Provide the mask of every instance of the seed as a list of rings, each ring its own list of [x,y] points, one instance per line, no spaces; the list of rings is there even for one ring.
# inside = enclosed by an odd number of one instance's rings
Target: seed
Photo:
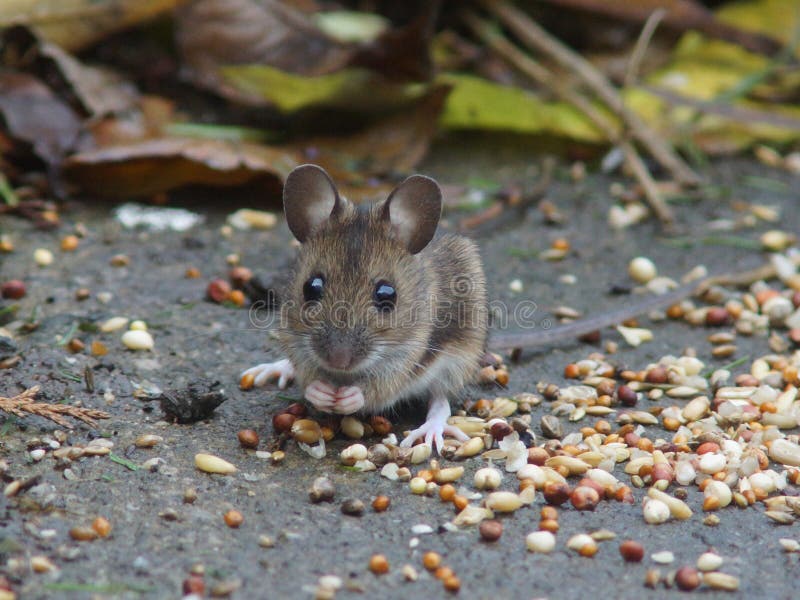
[[[468,500],[465,496],[456,495],[453,499],[453,504],[456,512],[460,512],[465,509],[468,505]]]
[[[569,475],[583,475],[590,467],[590,465],[580,459],[565,455],[561,455],[550,458],[545,462],[545,466],[556,469],[562,466],[566,468]]]
[[[644,547],[639,543],[632,540],[626,540],[621,543],[619,549],[621,555],[626,562],[641,562],[644,555]]]
[[[661,551],[651,555],[651,560],[659,564],[671,564],[674,560],[674,554],[669,551]]]
[[[184,277],[188,279],[196,279],[201,277],[201,273],[198,268],[192,267],[188,267],[184,273]]]
[[[118,254],[111,257],[109,264],[114,267],[123,267],[129,265],[131,259],[126,255],[122,254]]]
[[[712,356],[716,358],[725,358],[730,357],[735,354],[737,350],[737,346],[733,344],[725,344],[714,347],[711,352]]]
[[[187,487],[189,488],[184,489],[183,496],[183,502],[187,504],[191,504],[195,502],[197,498],[197,493],[196,489],[192,487]]]
[[[546,503],[557,507],[567,501],[570,497],[570,488],[566,483],[554,482],[548,482],[544,484],[543,493]]]
[[[446,590],[450,592],[458,592],[460,588],[460,581],[458,577],[454,575],[452,575],[443,579],[443,585]]]
[[[669,506],[661,501],[649,497],[644,499],[643,510],[643,515],[646,522],[650,524],[658,524],[666,522],[669,518],[671,513]]]
[[[703,473],[712,475],[723,470],[727,463],[726,457],[720,453],[706,453],[699,458],[699,470]]]
[[[552,415],[545,415],[541,417],[540,424],[544,436],[551,439],[560,439],[562,436],[562,425],[558,418]]]
[[[526,546],[529,552],[546,553],[550,553],[555,547],[555,536],[549,531],[537,531],[531,533],[526,536]]]
[[[319,477],[314,480],[309,491],[309,497],[312,503],[318,503],[324,501],[332,501],[335,494],[335,487],[332,481],[325,477]]]
[[[227,526],[231,528],[238,528],[242,524],[244,519],[242,514],[238,511],[231,509],[224,514],[224,520]]]
[[[686,591],[690,591],[696,589],[700,584],[700,576],[695,568],[689,566],[685,566],[678,569],[675,575],[675,582],[679,589]]]
[[[630,261],[628,268],[628,272],[631,278],[638,283],[645,284],[655,278],[657,274],[657,270],[655,265],[649,258],[643,257],[637,257]]]
[[[216,456],[203,453],[199,453],[195,455],[195,467],[204,472],[220,474],[230,474],[236,472],[237,468],[232,464]]]
[[[479,530],[480,535],[483,540],[489,542],[495,542],[502,536],[503,526],[501,522],[496,520],[485,520],[480,523]]]
[[[431,455],[432,451],[431,447],[427,444],[418,444],[412,448],[410,457],[409,462],[412,464],[419,464],[427,460]]]
[[[33,257],[35,262],[38,266],[43,267],[49,266],[53,262],[54,258],[52,253],[50,250],[43,248],[37,248],[34,252]]]
[[[581,556],[588,557],[592,557],[598,551],[598,546],[595,540],[590,536],[586,534],[576,534],[567,541],[567,547],[578,552]]]
[[[141,448],[149,448],[153,447],[163,440],[163,437],[157,435],[151,434],[144,434],[137,437],[134,443],[136,447]]]
[[[800,466],[800,445],[783,438],[779,438],[772,441],[769,447],[769,456],[776,462],[784,465],[793,466]]]
[[[389,563],[386,557],[380,554],[376,554],[371,557],[369,561],[369,570],[373,572],[374,574],[379,575],[387,573],[389,570]]]
[[[44,573],[56,570],[57,567],[55,565],[48,557],[44,556],[35,556],[30,559],[30,565],[33,571],[37,573]]]
[[[725,325],[730,320],[730,315],[726,309],[722,307],[712,307],[706,312],[705,319],[705,323],[707,326],[716,327]]]
[[[788,553],[800,551],[800,542],[794,539],[788,538],[780,538],[779,542],[784,551]]]
[[[375,415],[370,418],[370,425],[376,435],[383,436],[388,435],[392,430],[392,423],[385,417],[379,415]]]
[[[493,492],[486,497],[485,506],[491,510],[498,512],[512,512],[523,506],[524,503],[520,496],[511,492],[503,491]]]
[[[90,541],[95,539],[98,537],[98,533],[90,527],[81,526],[77,526],[70,529],[69,533],[71,538],[77,541]]]
[[[732,575],[718,572],[711,572],[703,574],[703,582],[711,588],[729,591],[735,591],[739,589],[740,582],[738,578]]]
[[[294,423],[298,418],[287,412],[283,412],[273,416],[272,423],[274,430],[279,433],[283,433],[291,431]]]
[[[234,286],[240,288],[244,286],[252,279],[253,275],[252,271],[248,268],[243,266],[233,266],[228,273],[229,278]]]
[[[476,489],[483,490],[494,490],[498,488],[502,481],[502,475],[499,470],[493,467],[484,467],[475,472],[474,483]]]
[[[687,504],[681,500],[654,488],[650,488],[648,491],[648,497],[654,500],[658,500],[668,506],[671,515],[677,519],[682,520],[689,519],[693,513]]]
[[[701,571],[705,572],[718,570],[722,566],[724,559],[720,556],[712,552],[705,552],[697,559],[697,568]]]
[[[390,497],[383,495],[379,495],[374,499],[372,503],[372,507],[375,512],[383,512],[387,510],[390,505]]]
[[[409,487],[410,491],[414,494],[421,495],[425,493],[427,489],[427,482],[424,478],[420,477],[413,477],[409,483]]]
[[[98,535],[103,538],[107,537],[110,533],[112,528],[109,521],[103,517],[96,517],[92,523],[91,527]]]
[[[361,421],[351,416],[345,416],[341,422],[341,431],[348,437],[352,439],[361,439],[364,435],[364,426]]]
[[[26,294],[26,287],[23,281],[14,279],[4,282],[0,288],[0,294],[3,298],[15,300],[23,298]]]
[[[661,573],[659,569],[652,568],[647,570],[645,578],[644,586],[651,588],[655,588],[661,578]]]
[[[620,402],[625,406],[631,407],[636,405],[638,400],[638,394],[632,389],[626,385],[620,385],[617,390],[617,397]]]
[[[296,441],[308,444],[314,444],[318,442],[322,434],[320,426],[316,421],[309,419],[299,419],[293,422],[291,429],[291,434]]]
[[[432,551],[428,551],[423,555],[422,560],[423,565],[427,570],[432,572],[439,568],[441,564],[441,556],[437,553]]]
[[[227,299],[231,291],[231,287],[229,283],[222,279],[214,279],[207,285],[207,296],[214,302],[221,303]]]
[[[576,509],[580,511],[588,510],[593,512],[600,500],[599,494],[594,488],[584,485],[580,485],[573,490],[570,496],[571,502]]]
[[[353,516],[359,516],[363,515],[365,508],[364,504],[361,500],[357,499],[347,499],[342,502],[340,509],[342,513],[346,515]]]
[[[249,429],[243,429],[245,430],[240,430],[237,434],[238,441],[243,448],[250,449],[254,449],[258,447],[259,441],[259,437],[256,431]]]
[[[340,454],[340,460],[343,465],[354,466],[357,462],[368,459],[368,449],[362,444],[353,444],[343,449]]]
[[[480,437],[473,437],[459,446],[454,455],[457,458],[468,458],[476,455],[485,449],[485,445],[483,439]]]
[[[152,350],[154,346],[154,341],[150,333],[146,331],[135,330],[125,332],[122,336],[121,341],[128,349],[137,351],[142,350]]]
[[[243,307],[246,303],[246,298],[244,294],[241,290],[235,289],[230,291],[225,300],[238,307]]]
[[[440,499],[444,502],[452,502],[456,495],[456,488],[450,484],[446,484],[441,486],[439,490],[439,495]]]
[[[464,471],[464,467],[460,466],[455,467],[451,467],[440,469],[436,472],[435,477],[436,482],[440,484],[449,483],[456,481],[463,476]]]
[[[718,507],[724,507],[730,504],[732,500],[732,492],[729,486],[722,481],[710,480],[704,489],[704,493],[705,499],[716,499],[718,503]]]

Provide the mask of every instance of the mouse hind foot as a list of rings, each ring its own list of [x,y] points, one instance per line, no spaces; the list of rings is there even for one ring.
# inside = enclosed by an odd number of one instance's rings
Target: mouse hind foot
[[[464,442],[470,438],[456,426],[449,425],[447,421],[451,414],[449,401],[443,396],[437,396],[430,399],[426,421],[419,427],[410,432],[408,436],[401,442],[400,447],[411,447],[416,440],[421,439],[429,446],[434,447],[440,453],[444,445],[444,435],[448,435]]]

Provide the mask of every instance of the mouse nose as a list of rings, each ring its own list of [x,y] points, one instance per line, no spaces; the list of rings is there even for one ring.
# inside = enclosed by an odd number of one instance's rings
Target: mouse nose
[[[344,345],[337,345],[331,349],[328,355],[328,362],[332,368],[343,370],[347,369],[352,364],[352,352],[350,348]]]

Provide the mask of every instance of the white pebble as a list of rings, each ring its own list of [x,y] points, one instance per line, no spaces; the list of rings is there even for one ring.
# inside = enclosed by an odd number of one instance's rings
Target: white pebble
[[[513,279],[509,284],[509,289],[513,292],[518,293],[523,291],[523,284],[521,280],[519,279]]]
[[[644,257],[636,257],[629,263],[628,272],[632,279],[639,283],[645,284],[656,277],[657,271],[655,264],[648,258]]]
[[[149,332],[138,330],[131,330],[124,333],[121,339],[122,343],[129,349],[134,350],[152,350],[154,346],[154,341]]]
[[[705,552],[697,559],[697,568],[701,571],[714,571],[719,569],[722,565],[724,561],[724,558],[712,552]]]
[[[650,524],[660,524],[665,522],[670,518],[671,512],[669,506],[660,500],[653,499],[648,497],[644,499],[643,506],[643,515],[646,522]]]
[[[38,266],[43,267],[48,266],[52,263],[54,259],[53,254],[50,250],[43,248],[37,248],[34,252],[34,260]]]
[[[526,547],[530,552],[549,553],[555,548],[555,536],[549,531],[543,530],[533,532],[527,535],[526,540]]]

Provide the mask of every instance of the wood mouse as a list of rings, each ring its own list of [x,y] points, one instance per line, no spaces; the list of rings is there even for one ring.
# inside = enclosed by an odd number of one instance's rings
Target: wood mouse
[[[451,414],[449,400],[475,379],[488,342],[489,320],[485,275],[476,245],[465,237],[449,234],[434,238],[442,210],[442,193],[432,178],[414,174],[397,186],[383,203],[355,206],[340,196],[328,173],[316,165],[300,165],[288,175],[282,196],[287,224],[301,246],[282,301],[278,338],[287,359],[256,365],[241,374],[253,376],[256,387],[276,378],[281,389],[295,378],[303,389],[305,398],[320,412],[343,414],[384,412],[400,402],[428,399],[427,419],[400,443],[409,447],[418,439],[441,450],[445,434],[464,441],[468,436],[447,422]],[[551,329],[493,336],[489,345],[496,348],[533,347],[569,339],[676,302],[692,294],[700,284],[691,284],[627,307]]]

